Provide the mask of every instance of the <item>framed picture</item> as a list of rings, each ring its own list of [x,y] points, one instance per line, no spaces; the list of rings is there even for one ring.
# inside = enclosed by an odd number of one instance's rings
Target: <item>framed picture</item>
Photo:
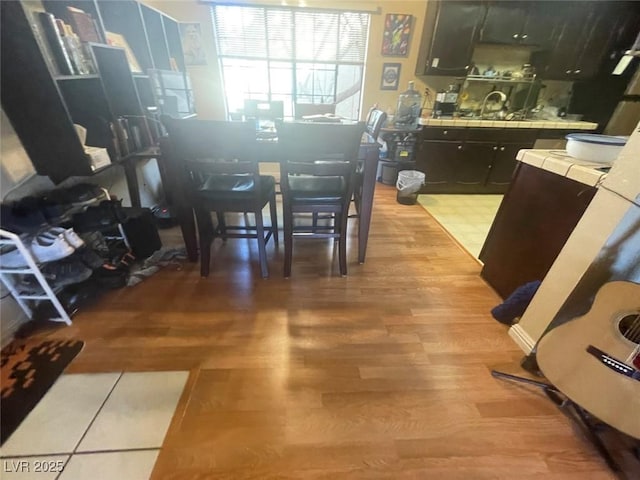
[[[382,56],[407,56],[412,28],[412,15],[398,14],[387,14],[385,20],[382,49]]]
[[[398,89],[400,73],[401,63],[384,63],[383,67],[381,85],[381,90],[396,90]]]
[[[200,23],[179,23],[180,32],[185,64],[186,66],[201,65],[206,65],[207,61],[203,45]]]

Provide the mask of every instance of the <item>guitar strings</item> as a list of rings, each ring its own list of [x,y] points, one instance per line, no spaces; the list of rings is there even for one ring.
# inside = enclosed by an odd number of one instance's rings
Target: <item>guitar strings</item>
[[[632,365],[637,355],[640,354],[640,343],[637,338],[640,334],[640,312],[639,312],[633,322],[630,328],[628,328],[624,335],[629,340],[636,343],[635,347],[632,351],[630,355],[626,360],[626,364]]]

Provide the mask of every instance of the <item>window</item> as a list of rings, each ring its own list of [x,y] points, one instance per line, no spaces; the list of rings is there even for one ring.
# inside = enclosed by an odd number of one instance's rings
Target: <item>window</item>
[[[336,103],[336,113],[346,118],[358,119],[370,14],[353,12],[316,11],[275,7],[218,6],[212,6],[213,19],[226,102],[227,112],[240,112],[246,99],[284,102],[284,116],[293,117],[294,103]]]

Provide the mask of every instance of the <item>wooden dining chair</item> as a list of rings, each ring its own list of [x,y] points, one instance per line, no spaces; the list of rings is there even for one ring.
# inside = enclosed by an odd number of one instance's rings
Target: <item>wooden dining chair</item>
[[[373,108],[369,113],[365,122],[366,128],[366,132],[376,141],[377,141],[379,134],[387,119],[387,113],[376,108]],[[359,217],[361,208],[362,198],[363,177],[362,173],[363,169],[363,164],[358,164],[356,171],[354,186],[353,201],[357,212],[352,216],[356,218]]]
[[[358,153],[365,126],[363,122],[348,125],[336,124],[320,124],[297,122],[285,123],[280,121],[276,125],[282,156],[280,181],[282,190],[285,248],[284,276],[289,277],[291,273],[293,250],[293,238],[301,236],[313,238],[332,238],[338,240],[340,273],[344,276],[347,272],[346,248],[348,211],[353,191],[353,178],[358,160]],[[318,224],[315,220],[309,225],[300,224],[301,213],[315,217],[319,214],[330,215],[328,223]]]
[[[194,211],[198,228],[201,260],[201,276],[208,277],[210,267],[210,248],[214,238],[257,238],[261,273],[262,277],[269,276],[266,254],[266,244],[271,237],[278,243],[278,231],[275,192],[275,180],[274,176],[260,175],[257,157],[255,124],[248,122],[227,122],[192,119],[179,120],[163,116],[163,122],[169,134],[169,158],[181,168],[172,170],[178,175],[186,200]],[[245,225],[228,225],[225,219],[225,212],[254,213],[255,225],[248,225],[245,215]],[[262,211],[268,202],[270,208],[271,226],[264,226]],[[211,212],[216,212],[217,225],[213,225]]]

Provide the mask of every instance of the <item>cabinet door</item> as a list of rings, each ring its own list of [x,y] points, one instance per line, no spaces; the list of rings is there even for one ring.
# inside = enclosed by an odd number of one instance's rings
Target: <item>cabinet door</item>
[[[462,142],[432,141],[428,140],[423,142],[416,158],[416,168],[425,173],[425,185],[422,191],[424,193],[447,192],[452,190],[455,168],[460,153],[462,149]]]
[[[490,170],[493,159],[498,147],[494,143],[486,142],[465,142],[455,165],[454,180],[454,188],[457,193],[467,193],[482,192]]]
[[[532,145],[512,144],[504,144],[497,147],[494,158],[486,184],[486,189],[487,193],[505,193],[512,179],[513,173],[517,165],[516,155],[521,148],[530,148]]]
[[[549,2],[532,1],[526,2],[527,6],[526,18],[519,37],[520,43],[524,45],[534,45],[543,49],[551,49],[557,39],[559,32],[558,30],[562,22],[555,8],[549,4]]]
[[[587,32],[585,34],[582,48],[577,59],[573,72],[573,79],[580,79],[590,78],[596,75],[605,56],[614,40],[616,33],[616,27],[619,22],[618,13],[607,3],[601,5],[599,4],[594,6],[594,10],[589,23]]]
[[[476,41],[478,30],[484,14],[484,8],[480,2],[456,2],[443,1],[438,3],[438,12],[431,40],[425,73],[431,75],[449,75],[453,76],[466,75]]]
[[[515,1],[501,1],[497,2],[493,2],[489,5],[480,35],[480,41],[494,43],[502,43],[511,44],[519,41],[526,15],[526,3]]]

